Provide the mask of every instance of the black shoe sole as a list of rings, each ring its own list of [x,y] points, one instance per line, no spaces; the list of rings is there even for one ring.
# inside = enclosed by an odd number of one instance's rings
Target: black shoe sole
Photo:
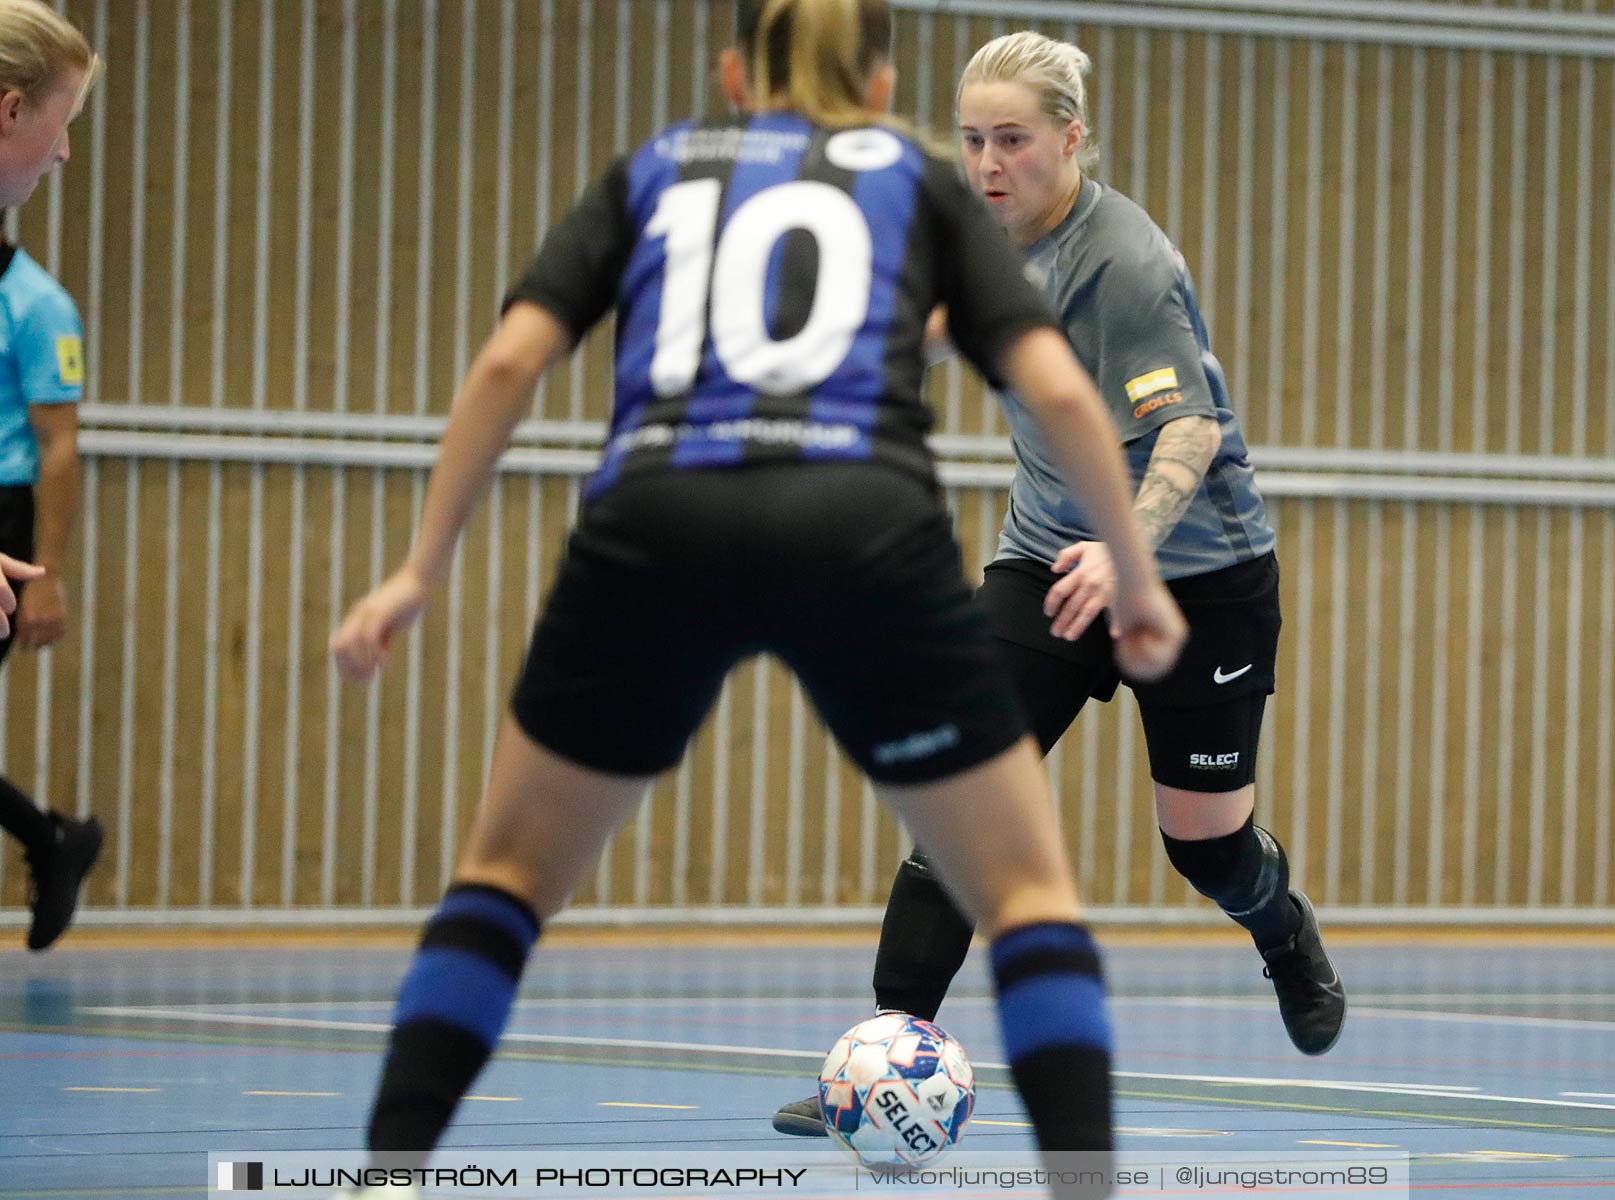
[[[780,1111],[774,1114],[772,1122],[773,1129],[778,1133],[800,1137],[828,1137],[823,1121],[791,1113]]]

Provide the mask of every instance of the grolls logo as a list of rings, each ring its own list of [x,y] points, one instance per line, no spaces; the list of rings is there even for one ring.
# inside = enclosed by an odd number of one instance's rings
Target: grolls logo
[[[264,1191],[264,1164],[260,1162],[218,1162],[216,1184],[217,1191]]]
[[[1164,407],[1183,403],[1183,394],[1176,391],[1163,395],[1159,395],[1140,404],[1133,409],[1133,418],[1141,419]]]

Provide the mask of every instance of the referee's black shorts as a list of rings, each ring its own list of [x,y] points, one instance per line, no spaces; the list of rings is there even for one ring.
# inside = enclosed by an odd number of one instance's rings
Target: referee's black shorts
[[[1230,792],[1253,783],[1263,710],[1274,685],[1280,621],[1278,560],[1270,553],[1244,563],[1167,583],[1187,619],[1189,637],[1176,668],[1154,683],[1130,683],[1138,700],[1154,781],[1165,785],[1198,792]],[[979,594],[1040,746],[1047,754],[1089,698],[1109,701],[1122,679],[1116,667],[1107,619],[1102,617],[1074,642],[1052,637],[1042,605],[1055,576],[1046,563],[1009,558],[989,564]]]
[[[0,485],[0,552],[25,561],[31,560],[34,552],[35,501],[32,487],[28,485]],[[0,664],[8,656],[14,639],[10,636],[0,640]],[[20,596],[24,584],[12,580],[13,591]]]
[[[877,782],[918,783],[945,778],[997,756],[1025,734],[1026,726],[1011,682],[964,576],[950,520],[933,489],[919,479],[880,465],[815,463],[661,472],[625,477],[585,509],[568,545],[562,569],[540,618],[511,703],[516,720],[535,741],[567,759],[606,773],[649,776],[676,764],[731,668],[748,655],[773,652],[791,668],[848,755]]]

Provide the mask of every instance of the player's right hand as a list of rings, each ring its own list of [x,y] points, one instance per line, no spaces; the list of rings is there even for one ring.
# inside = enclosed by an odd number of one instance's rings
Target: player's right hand
[[[408,629],[418,618],[430,596],[430,588],[413,569],[402,567],[375,589],[352,606],[329,644],[339,670],[349,680],[367,682],[386,662],[389,643],[395,635]]]
[[[1167,675],[1176,664],[1187,637],[1187,624],[1174,599],[1158,579],[1143,589],[1123,595],[1119,592],[1111,607],[1111,627],[1117,663],[1124,676],[1140,682],[1152,682]]]
[[[1043,607],[1044,615],[1053,618],[1050,631],[1053,636],[1075,642],[1111,602],[1116,586],[1114,566],[1104,543],[1083,541],[1069,545],[1060,550],[1051,569],[1062,577],[1048,590]]]

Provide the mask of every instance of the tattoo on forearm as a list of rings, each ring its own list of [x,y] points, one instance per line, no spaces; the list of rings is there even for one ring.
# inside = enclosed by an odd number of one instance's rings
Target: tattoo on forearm
[[[1184,468],[1196,479],[1203,477],[1205,470],[1205,463],[1200,459],[1170,454],[1161,454],[1158,449],[1151,457],[1150,464],[1151,469],[1164,464],[1175,464]]]
[[[1218,431],[1215,420],[1208,417],[1175,420],[1162,428],[1135,501],[1134,512],[1152,549],[1158,549],[1178,523],[1189,506],[1216,451]]]
[[[1186,511],[1194,494],[1194,489],[1184,489],[1164,475],[1151,471],[1141,487],[1133,509],[1151,549],[1158,549]]]

